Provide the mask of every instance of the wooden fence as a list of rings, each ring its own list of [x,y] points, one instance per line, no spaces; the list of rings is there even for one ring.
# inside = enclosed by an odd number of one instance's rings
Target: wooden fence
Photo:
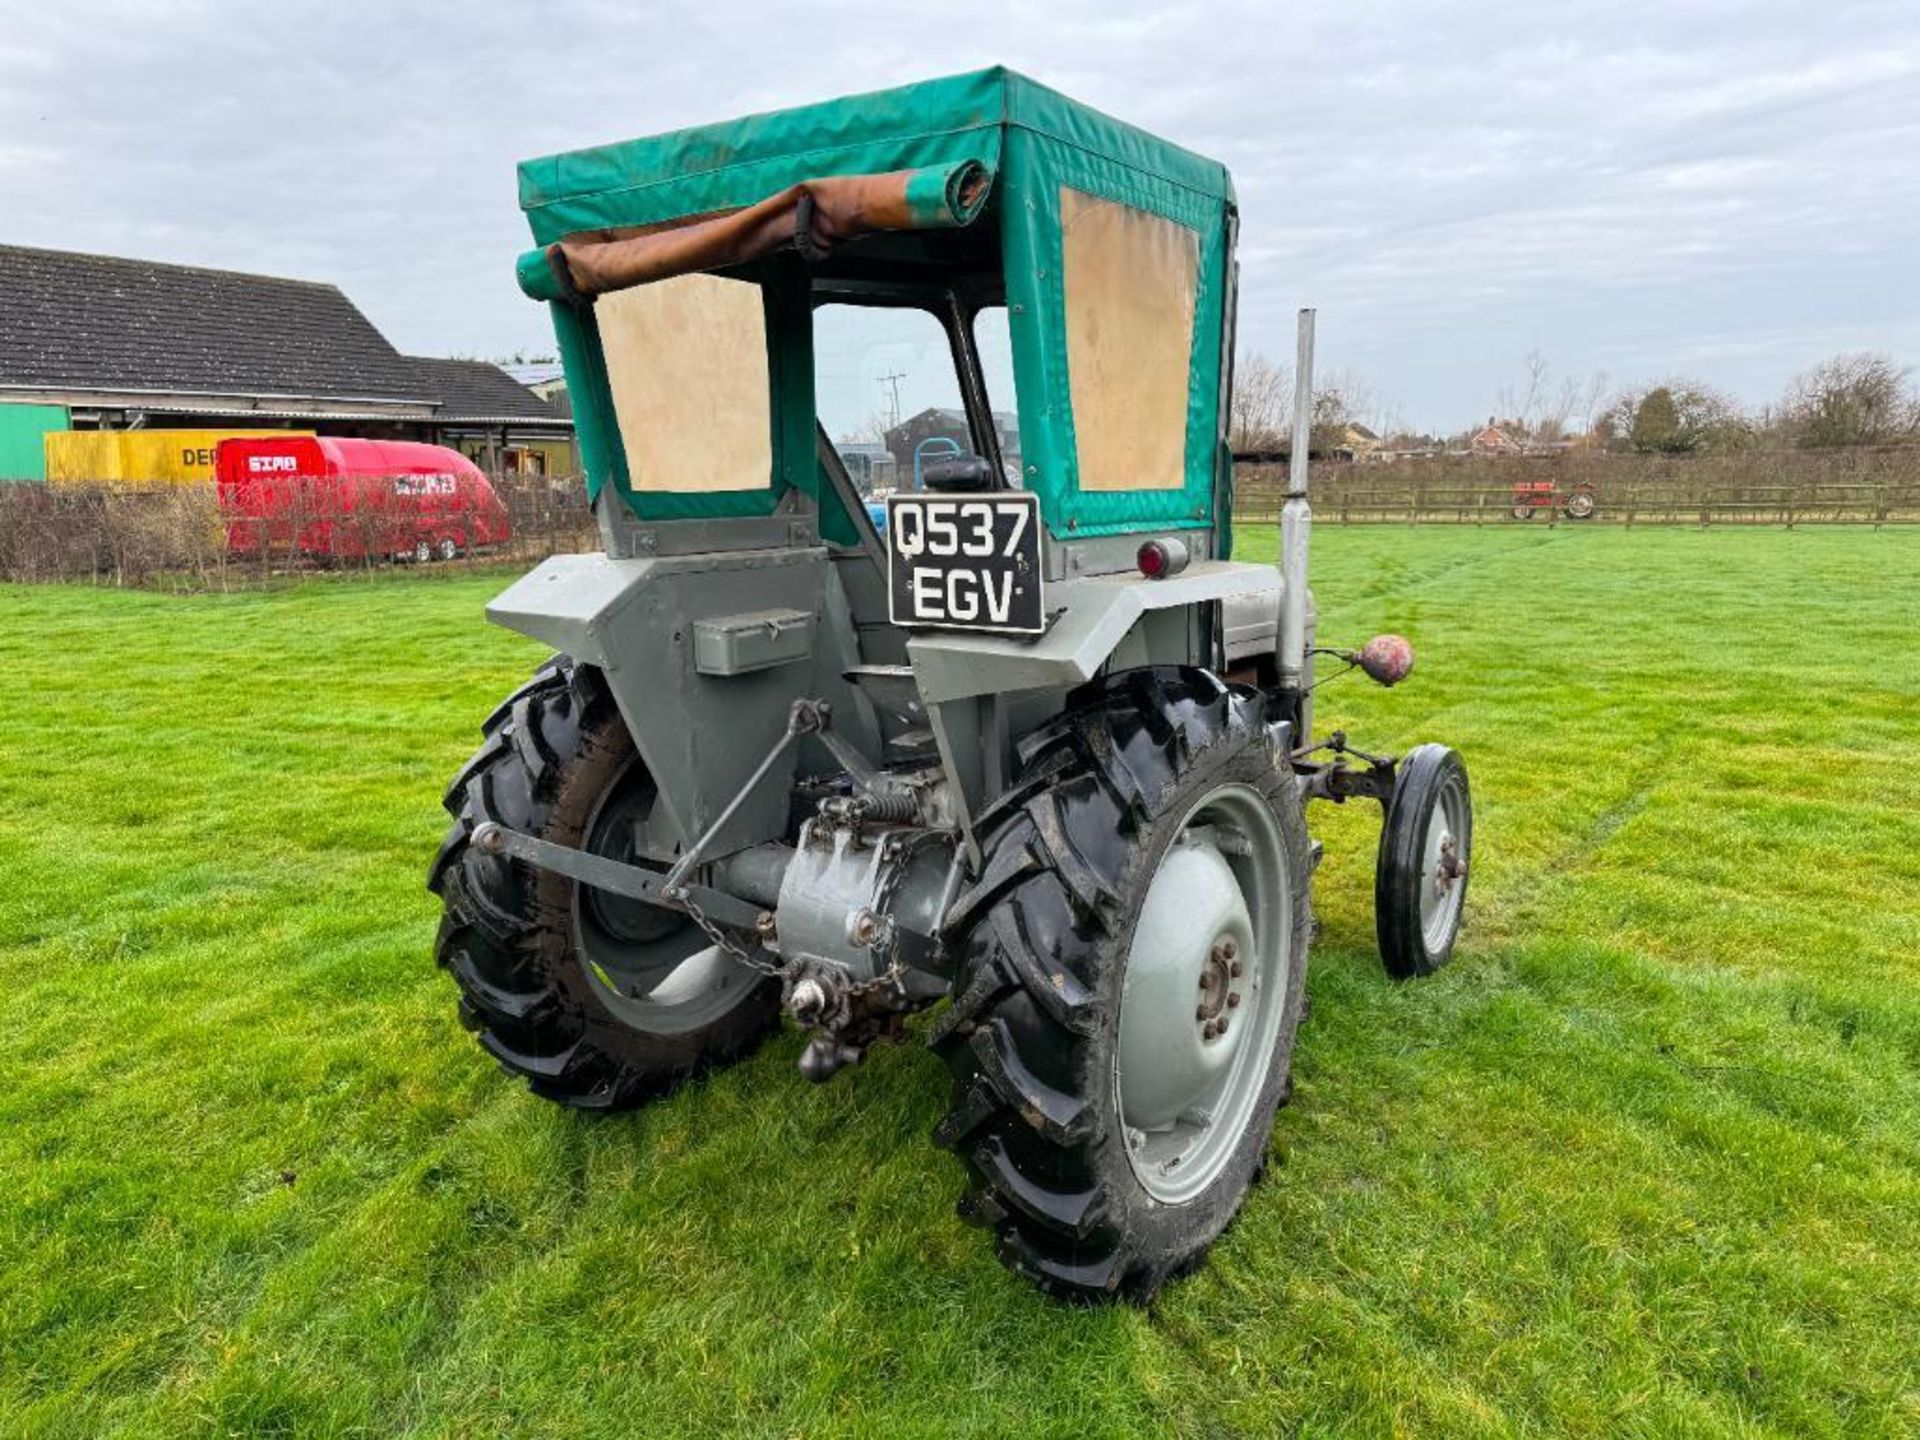
[[[1920,523],[1920,449],[1907,447],[1826,452],[1777,451],[1682,457],[1437,458],[1370,464],[1315,464],[1311,496],[1316,523],[1434,523],[1517,524],[1516,507],[1531,508],[1524,524],[1795,525],[1845,523],[1877,526]],[[1277,465],[1236,468],[1235,518],[1248,523],[1276,520],[1284,497],[1285,470]],[[1567,498],[1582,491],[1592,496],[1591,517],[1570,523],[1564,509]],[[1550,499],[1522,493],[1523,487],[1549,486]]]
[[[1378,523],[1695,525],[1920,524],[1920,447],[1878,450],[1750,452],[1721,456],[1469,459],[1460,458],[1314,466],[1313,503],[1317,523]],[[231,552],[213,485],[66,486],[0,483],[0,581],[74,580],[191,589],[244,587],[268,577],[322,568],[372,570],[390,563],[380,556],[343,563],[297,553],[288,545],[238,553]],[[488,557],[529,564],[550,554],[599,548],[581,480],[503,475],[492,480],[511,517],[514,539]],[[1277,522],[1286,475],[1280,466],[1243,466],[1236,471],[1236,520],[1244,525]],[[1515,519],[1516,486],[1549,486],[1556,503],[1535,503],[1527,521]],[[1584,489],[1594,497],[1592,518],[1571,523],[1560,508],[1566,497]]]

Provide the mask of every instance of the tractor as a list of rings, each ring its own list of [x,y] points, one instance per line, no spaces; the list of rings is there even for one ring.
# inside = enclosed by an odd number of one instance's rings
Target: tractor
[[[1552,479],[1515,480],[1511,488],[1512,515],[1515,520],[1530,520],[1537,511],[1551,514],[1557,507],[1569,520],[1578,521],[1592,518],[1597,508],[1596,486],[1589,480],[1580,480],[1563,492]]]
[[[1312,729],[1316,659],[1395,683],[1413,666],[1405,639],[1321,647],[1306,574],[1310,523],[1304,446],[1295,448],[1277,566],[1234,559],[1228,431],[1236,302],[1236,200],[1224,167],[998,68],[523,163],[518,192],[536,244],[517,261],[519,288],[548,307],[568,381],[600,550],[549,558],[490,603],[487,617],[557,652],[484,721],[482,745],[446,791],[453,822],[428,881],[445,905],[435,955],[459,989],[459,1018],[500,1065],[549,1102],[616,1112],[746,1055],[790,1017],[807,1035],[797,1068],[822,1083],[881,1043],[919,1034],[951,1071],[951,1105],[934,1133],[965,1170],[961,1216],[991,1230],[1003,1262],[1060,1298],[1145,1300],[1200,1262],[1264,1169],[1304,1010],[1317,846],[1306,823],[1308,803],[1371,799],[1383,808],[1374,899],[1381,956],[1392,977],[1424,976],[1448,961],[1460,926],[1473,844],[1468,774],[1451,748],[1374,755]],[[835,395],[815,370],[817,338],[848,319],[930,326],[972,443],[922,460],[876,525],[820,419]],[[1312,313],[1302,311],[1298,406],[1310,402]],[[1005,339],[1006,376],[982,363],[993,335]]]

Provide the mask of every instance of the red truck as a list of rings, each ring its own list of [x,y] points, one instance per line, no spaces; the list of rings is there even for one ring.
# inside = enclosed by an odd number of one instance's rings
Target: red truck
[[[451,559],[462,553],[505,543],[512,535],[507,511],[485,475],[470,460],[449,448],[421,443],[350,438],[289,436],[282,438],[234,438],[219,443],[214,463],[229,552],[238,555],[278,554],[341,559]]]

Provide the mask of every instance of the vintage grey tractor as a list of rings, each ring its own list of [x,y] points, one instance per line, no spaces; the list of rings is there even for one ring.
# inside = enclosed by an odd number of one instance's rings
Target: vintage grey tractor
[[[1473,840],[1467,774],[1454,751],[1426,744],[1395,761],[1311,731],[1316,653],[1397,681],[1413,661],[1397,636],[1350,651],[1317,647],[1307,582],[1306,446],[1296,447],[1278,566],[1234,560],[1227,433],[1234,349],[1236,200],[1224,167],[997,69],[525,163],[519,193],[538,245],[519,260],[519,285],[551,310],[602,550],[550,558],[489,605],[489,617],[558,651],[484,723],[484,743],[446,793],[454,820],[429,881],[445,902],[436,955],[458,986],[460,1017],[494,1059],[545,1099],[591,1111],[630,1108],[694,1072],[739,1059],[790,1016],[810,1033],[798,1068],[821,1082],[932,1006],[924,1037],[952,1071],[952,1104],[935,1137],[964,1163],[963,1215],[993,1231],[1005,1263],[1062,1297],[1147,1297],[1202,1258],[1263,1168],[1303,1012],[1315,863],[1306,802],[1369,797],[1384,807],[1375,901],[1381,955],[1396,978],[1444,964],[1459,928]],[[1302,389],[1311,365],[1311,316],[1302,316]]]

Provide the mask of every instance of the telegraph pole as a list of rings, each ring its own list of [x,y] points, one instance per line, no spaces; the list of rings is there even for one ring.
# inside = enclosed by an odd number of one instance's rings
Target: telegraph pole
[[[905,372],[896,372],[880,377],[879,383],[891,388],[890,429],[897,428],[901,421],[900,407],[899,382],[906,377]]]

